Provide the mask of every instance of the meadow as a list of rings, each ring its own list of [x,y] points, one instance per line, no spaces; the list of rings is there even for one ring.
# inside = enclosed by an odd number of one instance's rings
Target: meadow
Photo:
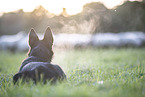
[[[121,49],[114,48],[104,49],[98,48],[100,49],[87,48],[89,49],[75,49],[61,50],[55,49],[54,52],[54,56],[52,62],[52,63],[60,65],[66,74],[67,76],[67,80],[61,83],[57,83],[56,85],[50,85],[49,83],[45,84],[40,83],[36,84],[36,85],[31,82],[29,83],[20,83],[17,85],[13,85],[12,77],[18,71],[22,61],[23,60],[27,57],[27,53],[16,53],[4,52],[0,51],[0,97],[145,97],[145,48],[119,48]]]

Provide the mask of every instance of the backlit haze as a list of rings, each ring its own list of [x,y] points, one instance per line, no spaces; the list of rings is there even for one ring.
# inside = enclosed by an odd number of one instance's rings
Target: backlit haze
[[[123,1],[126,1],[124,0],[0,0],[0,13],[2,13],[14,11],[21,9],[22,9],[26,12],[30,12],[34,10],[37,6],[41,5],[51,13],[55,14],[57,15],[61,13],[63,8],[66,8],[66,11],[69,15],[73,15],[78,13],[82,11],[82,7],[87,3],[94,2],[98,2],[98,1],[103,3],[107,8],[112,8],[123,3]]]

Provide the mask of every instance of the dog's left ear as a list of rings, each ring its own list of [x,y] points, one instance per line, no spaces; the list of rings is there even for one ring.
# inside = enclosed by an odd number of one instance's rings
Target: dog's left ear
[[[29,43],[30,47],[34,47],[33,46],[39,39],[34,29],[32,28],[29,33]]]
[[[53,45],[53,37],[52,32],[50,27],[48,27],[45,32],[44,37],[44,39],[42,39],[46,42],[44,43],[48,43],[50,47],[51,46]]]

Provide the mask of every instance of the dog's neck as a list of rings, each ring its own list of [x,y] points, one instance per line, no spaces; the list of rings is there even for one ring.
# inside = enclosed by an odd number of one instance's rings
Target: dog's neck
[[[35,56],[30,56],[23,61],[19,71],[21,71],[22,68],[27,64],[31,62],[46,62],[50,63],[51,61],[46,60]]]

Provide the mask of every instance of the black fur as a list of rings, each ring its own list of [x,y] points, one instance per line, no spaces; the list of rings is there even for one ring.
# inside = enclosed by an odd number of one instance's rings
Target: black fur
[[[66,77],[65,73],[63,71],[58,65],[54,65],[50,63],[53,55],[52,47],[53,43],[53,38],[52,33],[50,28],[48,27],[45,33],[44,38],[43,40],[39,40],[39,39],[34,30],[35,29],[31,29],[30,33],[29,34],[29,40],[30,50],[28,56],[28,58],[23,61],[21,66],[19,72],[13,76],[13,80],[14,84],[21,78],[24,80],[22,81],[27,81],[31,80],[35,82],[36,83],[41,80],[45,83],[47,80],[52,82],[53,83],[57,82],[55,81],[60,81],[65,79]]]

